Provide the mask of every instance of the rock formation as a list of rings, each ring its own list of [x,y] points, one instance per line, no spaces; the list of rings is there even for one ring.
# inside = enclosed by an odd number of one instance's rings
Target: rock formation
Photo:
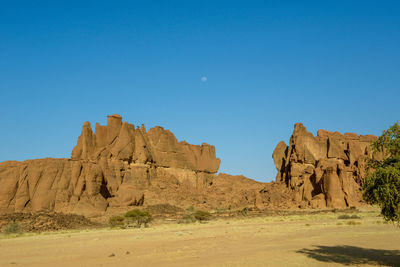
[[[192,145],[184,141],[179,142],[171,132],[160,127],[155,127],[147,131],[144,126],[138,127],[123,121],[120,115],[110,115],[106,126],[96,124],[94,133],[89,122],[84,123],[81,133],[69,159],[60,159],[46,158],[21,162],[9,161],[0,163],[0,212],[29,212],[50,211],[80,214],[87,216],[98,216],[121,213],[134,206],[169,204],[184,208],[193,205],[198,208],[208,209],[225,208],[239,209],[245,207],[277,209],[286,209],[295,207],[338,208],[356,205],[360,199],[360,185],[364,179],[366,160],[374,156],[368,146],[377,137],[335,133],[319,130],[317,138],[308,132],[302,124],[296,124],[289,146],[280,141],[274,152],[273,156],[278,173],[275,183],[260,183],[242,176],[233,176],[225,174],[216,175],[220,164],[214,146],[206,144]]]
[[[100,214],[108,209],[143,205],[144,202],[175,202],[192,197],[211,185],[216,176],[221,161],[216,157],[215,147],[204,143],[200,145],[192,145],[185,142],[179,142],[171,132],[160,127],[156,127],[146,131],[144,125],[140,128],[126,122],[122,122],[121,116],[117,115],[108,116],[107,127],[96,124],[94,133],[88,121],[84,123],[80,137],[72,152],[71,159],[41,159],[22,162],[11,161],[0,163],[0,211],[14,211],[12,212],[51,210],[62,212],[90,215]]]
[[[276,182],[286,184],[288,188],[294,191],[294,198],[301,206],[309,206],[317,208],[341,208],[358,205],[361,199],[361,186],[365,177],[366,167],[367,161],[372,158],[381,156],[372,152],[370,145],[377,138],[372,135],[359,135],[352,133],[341,134],[337,132],[331,132],[323,130],[319,130],[315,138],[301,123],[296,123],[288,146],[282,141],[278,144],[273,153],[273,157],[278,173],[276,178]]]

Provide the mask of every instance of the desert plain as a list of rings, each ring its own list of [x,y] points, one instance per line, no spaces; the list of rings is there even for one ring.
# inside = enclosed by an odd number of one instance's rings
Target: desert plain
[[[180,224],[174,221],[156,220],[147,228],[118,229],[104,228],[59,231],[3,236],[0,240],[0,266],[172,266],[346,266],[400,266],[400,232],[397,225],[385,223],[380,216],[378,208],[364,207],[354,211],[332,211],[302,214],[269,215],[222,217],[203,223]],[[343,215],[351,218],[342,220]]]

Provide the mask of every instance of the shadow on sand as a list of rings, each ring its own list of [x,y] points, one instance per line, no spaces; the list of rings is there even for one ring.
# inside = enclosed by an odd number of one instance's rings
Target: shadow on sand
[[[385,250],[365,248],[343,245],[345,246],[317,246],[313,249],[302,249],[296,252],[299,253],[304,254],[309,257],[322,262],[337,263],[345,265],[351,265],[368,264],[373,265],[396,266],[400,266],[400,250]],[[398,240],[394,242],[399,242]]]

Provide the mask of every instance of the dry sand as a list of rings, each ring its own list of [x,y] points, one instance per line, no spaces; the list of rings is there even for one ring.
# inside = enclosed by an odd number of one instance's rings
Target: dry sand
[[[375,211],[367,211],[360,214],[361,220],[337,220],[339,214],[333,213],[321,215],[283,216],[219,220],[203,224],[160,224],[144,229],[112,230],[107,229],[72,232],[43,233],[39,235],[24,236],[15,238],[4,238],[0,240],[0,266],[157,266],[330,266],[351,265],[374,266],[379,265],[400,266],[400,228],[390,224],[383,224]],[[362,224],[348,225],[349,221]]]

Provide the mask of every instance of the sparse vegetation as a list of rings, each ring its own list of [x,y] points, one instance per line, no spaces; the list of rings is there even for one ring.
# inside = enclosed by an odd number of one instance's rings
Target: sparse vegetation
[[[249,208],[248,207],[244,207],[240,212],[243,216],[247,216],[249,211]]]
[[[343,214],[343,215],[338,216],[338,219],[345,219],[343,220],[350,219],[361,219],[361,217],[357,215],[354,214],[354,215]]]
[[[194,218],[197,220],[201,222],[207,221],[211,219],[211,214],[209,212],[200,210],[197,210],[194,214]]]
[[[177,222],[182,223],[192,223],[196,221],[196,219],[195,219],[193,214],[192,214],[187,213],[183,214],[181,219]]]
[[[186,210],[186,212],[192,212],[193,214],[194,210],[194,207],[193,206],[189,206]]]
[[[396,242],[398,235],[392,226],[382,224],[384,220],[376,215],[380,214],[377,208],[367,208],[356,213],[339,212],[314,213],[311,210],[301,214],[296,212],[288,214],[279,214],[242,217],[237,210],[234,218],[222,218],[207,224],[196,223],[189,225],[177,225],[168,217],[166,223],[157,222],[157,226],[152,229],[143,230],[139,228],[119,231],[107,229],[80,230],[79,235],[77,230],[65,230],[54,232],[20,234],[0,235],[0,243],[8,244],[4,250],[4,262],[10,262],[14,260],[14,255],[6,252],[21,248],[38,257],[33,259],[37,261],[58,252],[48,246],[49,242],[56,242],[61,240],[69,252],[78,257],[77,251],[87,254],[94,248],[83,248],[79,251],[75,249],[77,240],[92,244],[98,250],[104,247],[104,242],[117,245],[104,252],[101,260],[116,259],[120,265],[128,264],[138,258],[149,259],[156,257],[162,258],[166,256],[165,250],[155,250],[153,245],[159,243],[166,244],[167,251],[178,251],[191,253],[195,251],[206,252],[206,256],[212,257],[216,255],[212,244],[227,244],[227,250],[230,254],[223,258],[228,262],[239,253],[244,260],[237,264],[238,266],[247,265],[248,251],[237,250],[236,244],[249,241],[249,237],[257,242],[258,247],[257,255],[265,255],[263,248],[267,241],[272,244],[279,239],[279,244],[273,249],[279,252],[284,247],[284,241],[289,243],[296,239],[296,246],[301,247],[311,246],[309,236],[315,237],[318,242],[328,244],[333,240],[340,244],[344,243],[357,246],[361,242],[357,236],[362,237],[363,245],[374,248],[378,251],[380,243],[387,242],[388,248],[397,252]],[[338,216],[344,214],[358,214],[363,220],[338,220]],[[275,257],[276,251],[269,254],[267,258],[250,259],[252,263],[264,265],[271,257]],[[183,253],[174,253],[172,258],[167,258],[168,262],[176,262],[182,258]],[[295,255],[292,246],[279,256]],[[32,248],[32,241],[37,246],[41,246],[41,251],[46,251],[37,255],[38,250]],[[301,257],[293,260],[302,265],[309,264]],[[128,220],[123,215],[112,219],[119,222]],[[98,261],[90,259],[82,264],[95,265]],[[279,259],[276,259],[273,263],[279,266]],[[184,258],[179,263],[185,264]],[[144,262],[150,265],[155,262]],[[378,220],[382,223],[377,225]],[[278,221],[283,218],[283,222]],[[131,253],[126,253],[127,249]],[[83,261],[86,257],[81,257]],[[282,267],[286,262],[282,262]]]
[[[346,224],[349,225],[361,225],[361,222],[351,221],[347,221]]]
[[[7,235],[12,234],[18,234],[22,232],[21,226],[16,222],[14,222],[10,223],[10,224],[5,227],[7,228],[5,228],[3,233]]]
[[[196,221],[196,218],[194,216],[194,208],[193,206],[189,206],[185,211],[181,218],[178,222],[179,223],[192,223]]]
[[[109,219],[109,224],[111,228],[115,228],[118,227],[123,228],[125,224],[125,218],[121,216],[114,216]]]
[[[127,226],[134,225],[134,227],[140,228],[143,224],[145,226],[143,227],[148,227],[148,225],[153,219],[151,215],[148,211],[144,211],[137,209],[133,209],[135,210],[128,211],[124,216],[126,219]]]
[[[217,207],[216,209],[216,213],[225,213],[226,209],[225,211],[225,208],[221,207]]]
[[[212,216],[209,212],[200,210],[197,210],[195,211],[193,206],[189,206],[191,207],[188,207],[182,217],[179,221],[179,223],[192,223],[196,221],[202,222],[210,220]]]

